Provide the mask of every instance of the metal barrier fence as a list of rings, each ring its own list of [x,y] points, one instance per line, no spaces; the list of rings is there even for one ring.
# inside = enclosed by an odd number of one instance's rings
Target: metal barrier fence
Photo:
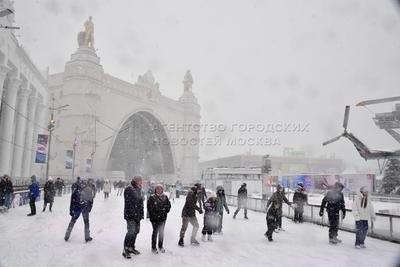
[[[383,213],[376,213],[377,220],[370,222],[370,226],[368,232],[368,236],[384,240],[400,243],[400,215],[395,215]],[[306,205],[304,208],[304,212],[303,217],[304,221],[313,223],[325,226],[329,226],[327,215],[327,212],[324,212],[324,217],[319,216],[320,205]],[[339,229],[351,232],[356,232],[354,217],[353,217],[351,209],[346,209],[346,215],[344,220],[340,219]],[[268,199],[247,198],[247,209],[260,212],[266,212],[266,206]],[[294,210],[286,204],[283,207],[283,216],[293,220],[294,214]],[[237,206],[237,196],[231,195],[226,195],[226,198],[228,205]]]

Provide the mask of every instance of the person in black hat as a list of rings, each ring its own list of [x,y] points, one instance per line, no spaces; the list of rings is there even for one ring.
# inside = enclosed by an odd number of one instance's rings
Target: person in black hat
[[[307,205],[308,199],[306,192],[305,194],[305,189],[303,183],[298,183],[298,187],[293,197],[294,209],[295,212],[294,217],[294,222],[297,223],[302,223],[303,221],[304,205]]]
[[[267,204],[267,209],[272,203],[276,203],[276,210],[277,208],[276,215],[276,226],[275,228],[279,230],[283,230],[282,227],[282,208],[283,202],[290,206],[292,205],[288,199],[286,197],[284,193],[284,188],[280,185],[278,183],[276,190],[268,201]]]
[[[246,183],[243,183],[239,189],[238,192],[238,207],[233,216],[234,220],[241,208],[244,208],[244,218],[247,219],[248,219],[247,214],[247,194]]]
[[[325,196],[322,201],[320,210],[319,215],[322,217],[324,214],[324,209],[326,208],[328,214],[329,226],[329,243],[334,244],[341,243],[341,240],[337,238],[338,234],[339,218],[339,212],[342,211],[342,219],[345,219],[346,211],[344,197],[342,192],[344,187],[341,183],[337,182],[329,192]]]

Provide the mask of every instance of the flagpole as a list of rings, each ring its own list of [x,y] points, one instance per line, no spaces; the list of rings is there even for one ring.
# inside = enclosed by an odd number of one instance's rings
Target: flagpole
[[[74,180],[75,164],[75,157],[76,147],[77,141],[76,136],[74,141],[73,148],[73,154],[72,169],[72,181]]]

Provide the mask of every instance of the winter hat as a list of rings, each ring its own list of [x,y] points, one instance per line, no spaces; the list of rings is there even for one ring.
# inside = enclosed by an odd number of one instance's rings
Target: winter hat
[[[304,185],[301,181],[299,184],[298,182],[298,187],[304,188]]]
[[[159,189],[161,190],[161,195],[163,193],[164,189],[162,185],[161,184],[157,184],[155,187],[155,191],[156,193],[158,188]]]
[[[52,181],[53,179],[50,175],[48,178],[49,181]]]
[[[244,183],[243,182],[242,187],[247,185],[245,184],[247,183]]]
[[[279,183],[277,186],[277,190],[278,192],[281,188],[282,190],[282,187]]]
[[[36,180],[36,176],[34,175],[32,175],[31,178],[31,180],[35,181]]]
[[[361,194],[362,193],[364,193],[368,192],[368,188],[367,190],[366,186],[362,186],[360,189]]]

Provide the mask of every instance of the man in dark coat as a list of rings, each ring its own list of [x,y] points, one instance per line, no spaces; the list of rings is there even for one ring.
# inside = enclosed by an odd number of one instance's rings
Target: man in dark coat
[[[324,213],[324,209],[326,208],[328,214],[329,226],[329,242],[332,244],[336,244],[341,242],[341,240],[337,238],[338,234],[339,218],[339,212],[342,211],[342,219],[344,219],[346,214],[346,210],[345,206],[344,197],[342,191],[344,187],[341,183],[337,182],[329,192],[325,196],[322,201],[320,210],[319,215],[322,217]]]
[[[276,222],[277,220],[277,225],[276,229],[281,230],[282,228],[282,212],[283,214],[282,207],[284,201],[287,205],[291,206],[291,204],[289,200],[285,196],[283,187],[281,185],[277,185],[277,189],[276,192],[274,192],[270,198],[267,203],[267,208],[273,203],[277,203],[277,217]]]
[[[152,253],[158,253],[156,245],[157,241],[157,235],[158,237],[158,247],[161,253],[165,253],[165,249],[163,248],[164,230],[167,217],[171,207],[171,204],[167,196],[163,193],[163,189],[162,185],[157,185],[155,188],[155,193],[148,198],[147,203],[147,209],[149,213],[150,223],[151,221],[153,229],[152,236]]]
[[[137,235],[140,231],[140,222],[144,217],[144,206],[143,204],[144,200],[144,196],[141,189],[142,185],[142,178],[139,176],[135,176],[131,182],[131,184],[125,188],[124,193],[125,206],[124,207],[124,218],[127,222],[127,233],[125,237],[124,244],[124,249],[122,255],[126,258],[131,258],[131,254],[137,255],[141,253],[135,249],[135,244]]]
[[[4,205],[5,201],[5,193],[6,183],[6,179],[5,175],[0,178],[0,207]]]
[[[91,187],[86,180],[81,180],[75,183],[74,191],[72,192],[71,196],[70,209],[70,213],[71,219],[65,234],[64,240],[68,242],[75,223],[81,214],[83,218],[84,224],[85,241],[88,242],[92,241],[92,237],[90,235],[89,214],[92,208],[93,203],[94,193]]]
[[[8,210],[9,208],[10,210],[12,204],[14,188],[13,190],[13,184],[9,175],[5,175],[3,176],[4,182],[4,204]]]
[[[271,197],[268,202],[267,207],[266,205],[267,213],[266,217],[267,225],[267,231],[264,235],[267,237],[270,242],[273,241],[272,235],[275,230],[279,225],[279,218],[280,214],[281,206],[283,202],[276,197],[274,198]],[[269,208],[268,210],[268,206],[270,206]]]
[[[51,176],[48,180],[45,184],[44,187],[44,200],[43,213],[46,209],[47,205],[47,203],[51,204],[49,206],[49,211],[52,212],[52,208],[54,200],[55,192],[56,192],[55,185]]]
[[[244,218],[247,219],[248,219],[247,214],[247,192],[246,183],[243,183],[239,189],[238,192],[238,207],[233,216],[234,220],[236,217],[241,208],[244,208]]]
[[[64,186],[65,188],[65,185],[63,181],[60,177],[57,177],[56,181],[55,182],[55,187],[57,191],[57,195],[60,196],[62,196],[62,191]]]
[[[305,194],[305,189],[303,183],[299,183],[296,191],[294,194],[293,198],[293,202],[295,206],[294,222],[297,222],[302,223],[303,221],[304,205],[307,205],[308,199],[306,192]]]
[[[191,244],[195,245],[199,245],[199,243],[196,239],[196,236],[199,228],[199,224],[195,214],[196,209],[201,215],[203,213],[202,209],[196,205],[197,201],[197,194],[201,189],[198,188],[200,187],[195,186],[191,188],[191,190],[187,193],[185,204],[182,210],[182,227],[180,231],[180,238],[178,244],[178,245],[183,247],[184,245],[184,238],[189,222],[193,227],[191,238]]]
[[[30,203],[31,212],[26,216],[31,216],[36,215],[36,207],[35,203],[37,198],[40,196],[40,189],[39,184],[36,180],[36,176],[32,174],[31,179],[31,186],[30,184],[28,188],[29,190],[29,196],[30,200],[29,205]]]

